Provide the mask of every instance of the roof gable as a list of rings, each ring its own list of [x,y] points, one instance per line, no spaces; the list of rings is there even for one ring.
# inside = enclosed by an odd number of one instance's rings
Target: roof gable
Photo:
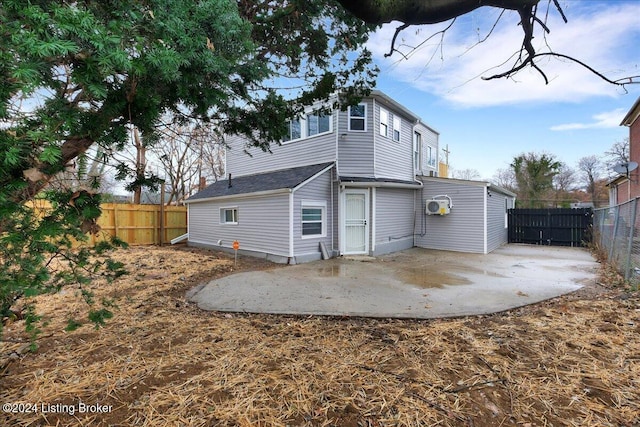
[[[200,200],[212,198],[246,194],[284,189],[293,189],[312,177],[333,165],[333,162],[298,167],[257,174],[240,176],[218,181],[209,186],[188,199],[187,203]]]

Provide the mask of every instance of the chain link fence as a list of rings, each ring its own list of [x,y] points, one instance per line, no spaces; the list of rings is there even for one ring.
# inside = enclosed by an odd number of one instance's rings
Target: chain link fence
[[[624,275],[625,279],[637,286],[640,281],[640,216],[638,212],[640,198],[636,198],[627,202],[611,207],[594,210],[593,225],[593,242],[604,252],[609,262],[613,265]]]

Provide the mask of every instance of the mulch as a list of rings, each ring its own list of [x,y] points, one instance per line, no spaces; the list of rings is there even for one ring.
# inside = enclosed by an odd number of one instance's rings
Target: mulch
[[[598,285],[564,297],[494,315],[423,321],[407,320],[207,313],[184,300],[184,292],[204,280],[243,270],[277,267],[263,261],[242,257],[237,268],[226,254],[190,248],[135,247],[114,253],[114,257],[126,263],[130,273],[110,284],[98,281],[91,285],[98,298],[114,299],[114,317],[100,330],[87,323],[71,333],[64,330],[69,318],[81,319],[88,309],[72,288],[58,294],[36,297],[37,307],[45,318],[36,353],[29,353],[22,320],[6,325],[0,347],[0,402],[21,413],[0,412],[0,425],[23,426],[401,426],[640,426],[640,297],[638,292]],[[601,282],[611,284],[611,272],[602,272]]]

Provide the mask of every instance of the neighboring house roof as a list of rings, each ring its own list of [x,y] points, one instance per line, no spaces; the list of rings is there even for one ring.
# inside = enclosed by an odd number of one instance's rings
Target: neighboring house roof
[[[622,126],[631,126],[640,115],[640,97],[639,97],[629,111],[620,124]]]
[[[619,185],[629,180],[629,178],[625,175],[618,175],[610,180],[610,181],[605,185],[609,187]]]
[[[317,174],[332,166],[334,162],[319,164],[292,168],[257,174],[235,177],[231,176],[231,179],[221,180],[209,186],[188,199],[186,203],[213,198],[246,194],[286,189],[292,189],[303,183]]]

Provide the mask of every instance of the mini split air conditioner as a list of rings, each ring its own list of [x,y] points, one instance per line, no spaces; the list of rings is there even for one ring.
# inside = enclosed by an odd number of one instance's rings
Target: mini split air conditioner
[[[445,215],[450,213],[450,204],[449,200],[440,200],[432,199],[426,201],[426,215]]]

